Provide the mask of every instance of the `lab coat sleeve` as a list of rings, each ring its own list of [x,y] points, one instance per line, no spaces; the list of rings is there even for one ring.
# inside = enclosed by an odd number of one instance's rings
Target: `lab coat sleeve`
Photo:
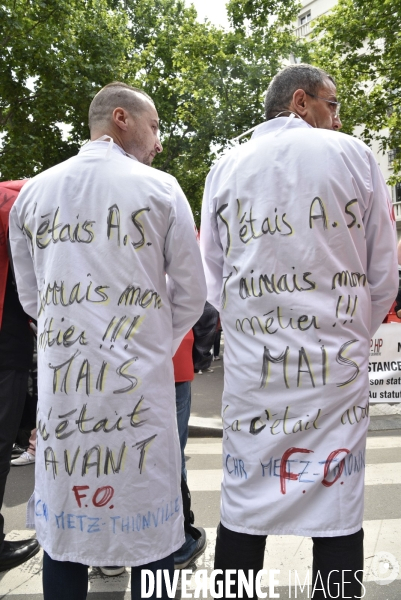
[[[222,244],[219,235],[214,198],[215,183],[214,178],[214,169],[209,174],[206,181],[202,206],[201,222],[200,243],[208,293],[207,299],[220,313],[221,307],[221,292],[223,280],[223,273],[224,257]]]
[[[371,169],[372,189],[370,201],[363,219],[365,227],[365,231],[367,251],[367,277],[371,295],[371,324],[370,333],[372,337],[382,322],[396,297],[398,288],[397,241],[395,222],[393,215],[393,208],[384,179],[371,153],[369,157]]]
[[[9,223],[9,238],[13,264],[18,293],[21,304],[25,312],[33,318],[37,320],[38,306],[38,289],[37,282],[34,270],[33,261],[29,245],[30,243],[23,229],[18,213],[16,204],[15,203],[10,212]]]
[[[178,348],[183,338],[192,327],[202,314],[206,299],[206,286],[200,252],[196,236],[196,230],[191,210],[188,202],[178,183],[174,184],[172,192],[172,211],[169,229],[165,244],[165,269],[167,276],[167,291],[172,311],[173,333],[173,356]]]

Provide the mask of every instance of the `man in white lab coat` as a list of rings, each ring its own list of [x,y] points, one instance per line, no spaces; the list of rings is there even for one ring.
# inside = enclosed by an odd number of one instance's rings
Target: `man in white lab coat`
[[[362,528],[365,448],[369,419],[368,360],[370,339],[382,321],[397,291],[395,224],[387,188],[370,149],[358,139],[336,132],[341,126],[335,83],[327,73],[308,65],[294,65],[282,70],[271,82],[265,99],[266,122],[257,127],[250,141],[229,151],[211,170],[206,183],[202,213],[201,244],[208,287],[208,300],[220,311],[225,338],[225,382],[222,411],[224,432],[221,521],[217,538],[215,569],[262,569],[267,534],[289,534],[313,537],[314,546],[313,577],[316,598],[335,597],[345,569],[345,597],[360,597],[363,563],[363,532]],[[330,590],[326,581],[332,570]],[[278,567],[271,561],[267,568]]]
[[[155,154],[161,151],[158,114],[152,100],[143,91],[115,82],[102,89],[93,100],[88,114],[92,140],[73,158],[38,175],[25,186],[10,214],[10,239],[20,300],[26,312],[38,319],[38,362],[39,378],[38,441],[35,491],[33,501],[34,522],[39,540],[44,549],[44,600],[86,598],[89,565],[132,566],[132,597],[140,597],[140,567],[174,570],[173,554],[184,542],[180,481],[181,459],[175,412],[175,393],[172,358],[182,339],[203,312],[206,290],[191,208],[175,178],[150,167]]]

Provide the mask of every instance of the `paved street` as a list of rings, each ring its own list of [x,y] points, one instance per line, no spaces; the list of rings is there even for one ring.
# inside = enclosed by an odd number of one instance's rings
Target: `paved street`
[[[401,596],[401,575],[399,571],[395,581],[388,585],[380,585],[375,581],[385,579],[393,572],[391,564],[395,559],[401,565],[401,509],[400,505],[401,479],[400,451],[401,445],[400,406],[382,406],[372,407],[373,416],[369,435],[366,461],[365,530],[365,564],[366,600],[398,600]],[[221,435],[221,425],[218,419],[223,377],[223,365],[221,361],[213,363],[214,372],[196,376],[193,386],[193,410],[191,420],[191,437],[186,448],[189,485],[192,492],[192,502],[197,524],[205,527],[208,537],[207,550],[188,577],[188,591],[193,595],[202,570],[212,571],[213,565],[215,531],[219,518],[220,481],[222,476]],[[294,585],[295,577],[303,584],[308,571],[311,567],[311,544],[310,539],[292,536],[269,536],[264,568],[280,570],[274,577],[278,581],[274,591],[282,598],[309,598],[307,591],[288,587],[290,582]],[[33,487],[34,467],[11,468],[6,492],[4,512],[8,540],[32,535],[32,531],[24,531],[25,505]],[[41,600],[41,553],[20,567],[0,574],[0,599],[19,600]],[[92,569],[90,576],[90,589],[88,597],[92,600],[126,600],[130,598],[128,572],[116,578],[103,577],[97,569]],[[179,590],[175,597],[182,597]]]

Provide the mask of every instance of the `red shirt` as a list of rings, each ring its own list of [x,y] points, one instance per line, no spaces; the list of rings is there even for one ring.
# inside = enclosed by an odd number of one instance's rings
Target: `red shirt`
[[[22,187],[28,180],[0,182],[0,325],[1,325],[3,310],[9,262],[7,246],[7,242],[9,215],[10,210],[16,199]]]
[[[179,383],[180,382],[192,381],[194,378],[194,369],[192,357],[192,350],[194,339],[192,328],[183,339],[173,359],[175,382]]]

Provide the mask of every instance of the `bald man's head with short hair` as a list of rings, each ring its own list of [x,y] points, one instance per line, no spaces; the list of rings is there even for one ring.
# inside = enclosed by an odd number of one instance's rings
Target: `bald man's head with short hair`
[[[96,94],[91,103],[89,110],[88,121],[90,132],[95,128],[108,125],[112,119],[113,112],[115,108],[120,107],[124,109],[134,117],[139,116],[148,106],[150,102],[154,107],[154,102],[150,96],[140,89],[120,82],[112,82],[104,87]]]
[[[127,155],[135,158],[145,165],[150,166],[156,154],[162,152],[162,146],[159,136],[159,118],[152,98],[146,93],[139,89],[120,82],[114,82],[107,85],[98,92],[92,101],[89,110],[89,125],[91,137],[91,141],[102,140],[108,137],[121,148],[125,151]]]

